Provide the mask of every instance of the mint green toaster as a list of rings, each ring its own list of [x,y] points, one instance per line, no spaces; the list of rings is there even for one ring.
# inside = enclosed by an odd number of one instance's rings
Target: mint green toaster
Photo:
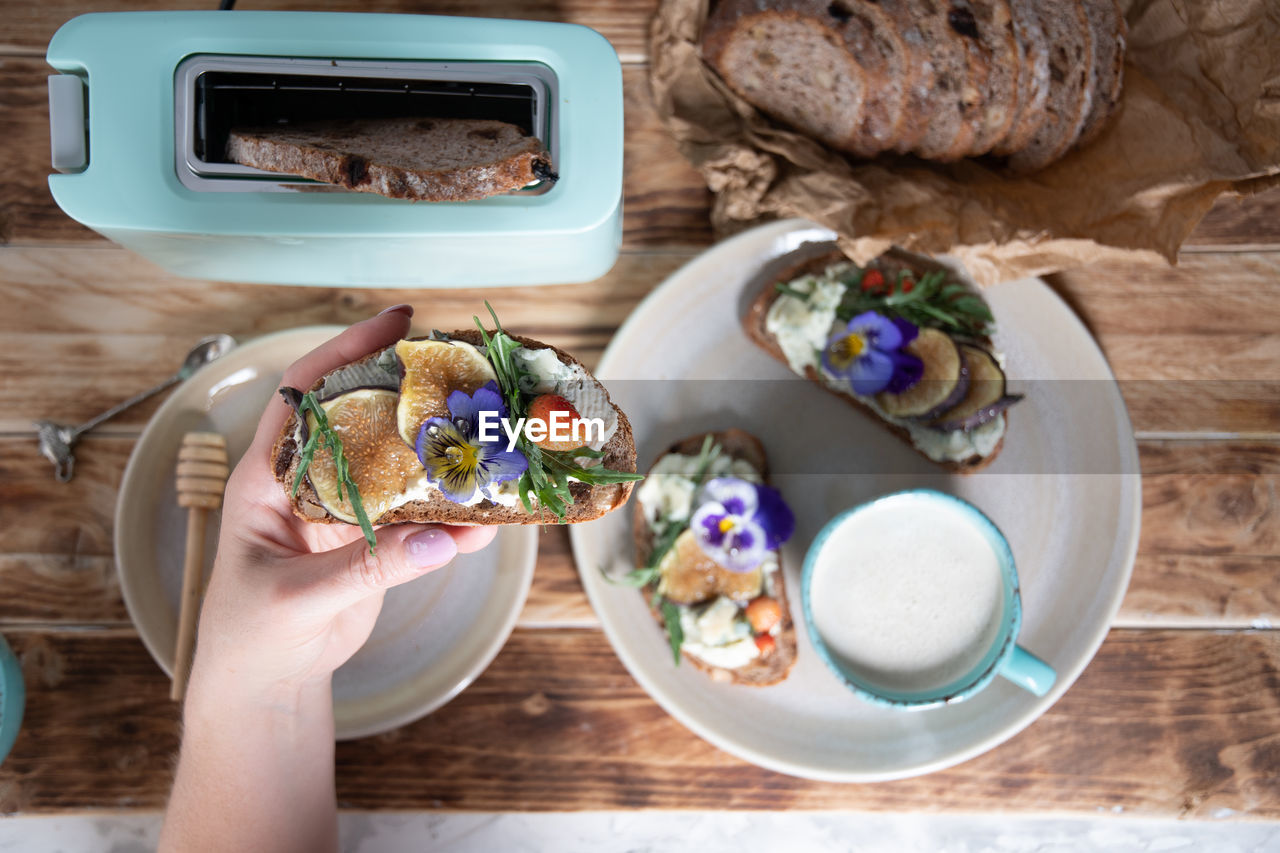
[[[594,30],[570,24],[434,16],[289,12],[212,11],[87,14],[66,23],[51,40],[46,59],[59,73],[49,79],[53,173],[48,182],[57,204],[74,219],[180,275],[228,281],[359,287],[466,287],[588,281],[606,273],[615,262],[621,238],[623,123],[621,67],[613,47]],[[506,120],[541,138],[560,177],[504,195],[469,202],[413,202],[360,193],[227,163],[223,151],[231,127],[336,117],[479,117]]]

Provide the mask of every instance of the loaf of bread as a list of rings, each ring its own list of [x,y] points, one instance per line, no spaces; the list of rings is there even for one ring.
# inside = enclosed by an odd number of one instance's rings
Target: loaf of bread
[[[489,120],[408,118],[404,119],[348,120],[231,131],[227,146],[228,160],[267,171],[294,175],[359,191],[418,201],[467,201],[507,193],[540,180],[556,180],[550,160],[540,141],[508,123]]]
[[[943,162],[985,155],[1007,158],[1007,166],[1022,173],[1040,169],[1099,134],[1118,105],[1123,82],[1126,24],[1115,0],[723,0],[715,0],[702,34],[702,56],[730,89],[764,113],[839,150],[864,158],[891,151]]]

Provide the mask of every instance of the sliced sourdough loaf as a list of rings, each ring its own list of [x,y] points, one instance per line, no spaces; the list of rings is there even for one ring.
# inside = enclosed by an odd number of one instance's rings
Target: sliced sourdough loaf
[[[336,121],[232,131],[227,146],[227,157],[234,162],[268,171],[299,176],[363,192],[376,193],[393,198],[432,201],[475,200],[516,190],[539,180],[555,180],[551,162],[540,141],[508,123],[487,120],[410,118],[400,119]]]
[[[724,0],[716,5],[703,29],[703,57],[733,91],[766,114],[833,147],[858,156],[871,156],[894,146],[906,91],[904,45],[885,14],[871,3],[851,0],[784,0],[775,4],[758,0]]]
[[[912,54],[917,62],[928,64],[933,74],[933,86],[923,100],[922,107],[926,127],[917,141],[900,145],[897,150],[903,153],[912,151],[922,158],[943,161],[959,160],[969,150],[974,138],[974,126],[970,118],[977,107],[978,91],[970,84],[967,40],[954,30],[949,19],[949,6],[942,0],[910,0],[909,4],[922,36],[923,44]]]
[[[1010,167],[1019,172],[1035,171],[1058,159],[1076,142],[1091,103],[1095,74],[1093,64],[1093,38],[1091,28],[1080,0],[1058,3],[1041,3],[1038,7],[1041,22],[1050,46],[1050,88],[1045,120],[1027,145],[1013,153],[1009,160]]]
[[[1094,40],[1094,62],[1097,78],[1091,106],[1085,119],[1078,145],[1087,144],[1099,135],[1118,106],[1122,89],[1127,35],[1127,26],[1117,0],[1085,0],[1084,6],[1091,26]]]
[[[1010,0],[1010,5],[1016,45],[1019,52],[1019,106],[1016,118],[1005,137],[992,148],[992,154],[1005,156],[1027,145],[1045,120],[1045,108],[1049,92],[1049,46],[1033,0]]]
[[[1019,102],[1019,54],[1016,44],[1009,0],[955,0],[949,13],[955,26],[960,27],[962,36],[973,32],[974,46],[983,56],[986,72],[982,95],[982,108],[975,114],[975,137],[968,153],[973,156],[985,154],[1006,135],[1017,114]]]

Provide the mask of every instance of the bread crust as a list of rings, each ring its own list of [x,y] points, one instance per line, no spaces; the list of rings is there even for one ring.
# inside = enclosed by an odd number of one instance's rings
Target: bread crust
[[[783,266],[775,277],[768,280],[750,303],[742,319],[743,328],[749,339],[763,350],[790,368],[788,360],[772,334],[767,331],[766,322],[769,309],[780,295],[775,285],[792,281],[806,274],[819,274],[832,264],[848,261],[847,257],[836,248],[815,255],[822,244],[808,244],[796,250],[797,260],[788,266]],[[935,460],[923,453],[914,443],[905,427],[886,421],[872,409],[851,395],[843,393],[824,382],[813,367],[806,367],[805,377],[875,421],[926,460],[956,474],[969,474],[981,470],[992,463],[1002,450],[1004,435],[990,454],[985,457],[974,455],[963,460]],[[927,270],[922,259],[902,253],[894,253],[892,259],[913,270],[918,274]],[[1005,411],[1006,431],[1007,436],[1009,412]]]
[[[721,0],[713,9],[704,26],[702,38],[702,56],[732,90],[778,120],[821,138],[827,144],[857,156],[869,157],[893,147],[903,123],[909,70],[904,43],[888,14],[870,3],[815,0],[778,0],[766,6],[755,0]],[[751,97],[746,81],[739,79],[726,64],[725,54],[737,40],[753,41],[752,27],[769,21],[799,23],[812,27],[825,41],[843,47],[848,58],[840,71],[861,82],[862,100],[858,114],[850,118],[855,130],[846,137],[825,136],[810,122],[781,114],[776,106],[760,105],[761,97]],[[768,44],[761,42],[758,50],[767,52]]]
[[[375,122],[339,121],[289,128],[234,129],[226,145],[229,160],[271,172],[295,175],[357,191],[416,201],[472,201],[515,190],[552,175],[551,163],[539,140],[506,123],[487,120],[402,119]],[[503,146],[503,156],[448,166],[429,161],[431,135],[451,121],[459,133],[482,134],[476,139]],[[398,145],[417,145],[421,150],[422,163],[393,162],[380,146],[382,137],[399,139]]]
[[[785,679],[794,665],[798,646],[785,588],[785,579],[779,553],[779,567],[776,573],[773,596],[778,601],[783,615],[780,629],[775,638],[775,648],[768,656],[758,657],[745,666],[733,669],[712,666],[693,655],[681,655],[682,659],[707,674],[715,681],[759,687],[778,683]],[[749,461],[768,482],[768,462],[763,446],[757,438],[741,429],[731,428],[726,430],[699,434],[675,442],[660,453],[654,462],[671,453],[694,456],[699,453],[706,437],[711,436],[730,457]],[[644,516],[643,508],[637,500],[633,508],[633,535],[638,566],[648,566],[652,554],[654,538]],[[659,610],[651,605],[650,609],[656,621],[665,630],[665,622]]]
[[[415,500],[387,511],[371,521],[376,525],[410,522],[424,522],[476,526],[503,524],[546,524],[561,523],[550,511],[526,513],[521,505],[507,507],[485,500],[473,506],[458,505],[437,492],[428,500]],[[566,510],[564,523],[577,523],[596,519],[626,503],[633,489],[632,482],[597,487],[577,482],[569,484],[575,502]],[[611,469],[628,472],[636,472],[635,440],[629,420],[604,389],[605,397],[617,415],[617,430],[602,449],[605,455],[599,463]],[[296,413],[291,413],[273,447],[271,457],[274,476],[286,493],[291,490],[300,460],[294,435],[298,424]],[[348,524],[332,515],[321,503],[308,477],[304,477],[296,495],[290,497],[294,514],[310,523]],[[585,368],[577,359],[560,349],[523,336],[510,335],[515,341],[530,349],[551,349],[562,363]],[[450,339],[480,346],[483,341],[477,329],[450,332]],[[382,348],[352,363],[363,363],[376,359],[386,348]],[[318,391],[326,378],[322,377],[307,390]]]

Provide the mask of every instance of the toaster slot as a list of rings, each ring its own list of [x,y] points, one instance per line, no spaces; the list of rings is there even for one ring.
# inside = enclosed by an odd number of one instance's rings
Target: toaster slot
[[[302,123],[336,119],[413,118],[478,118],[505,121],[540,139],[557,163],[557,142],[551,105],[555,103],[554,72],[538,63],[474,63],[374,62],[250,57],[200,56],[186,59],[175,77],[175,164],[182,184],[201,191],[346,191],[340,188],[242,166],[226,160],[226,144],[232,129]],[[552,184],[540,182],[518,193],[546,192]]]

